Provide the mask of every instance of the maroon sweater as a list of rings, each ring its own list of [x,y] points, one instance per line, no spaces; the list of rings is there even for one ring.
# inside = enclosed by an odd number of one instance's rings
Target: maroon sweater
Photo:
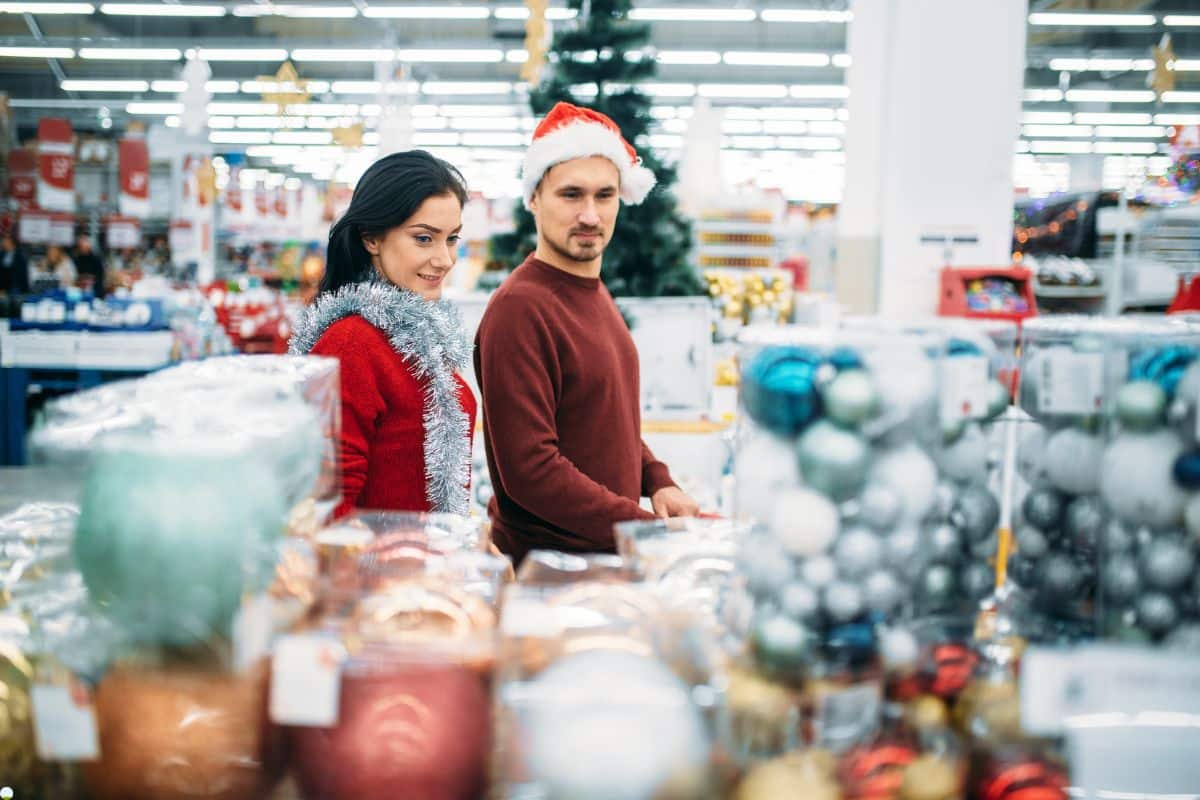
[[[474,364],[483,400],[483,432],[494,493],[489,509],[496,545],[518,562],[533,548],[581,552],[614,552],[614,522],[654,516],[639,507],[639,499],[673,484],[666,465],[657,460],[641,439],[638,358],[634,342],[612,298],[600,280],[574,276],[530,256],[501,286],[490,301],[477,333]]]

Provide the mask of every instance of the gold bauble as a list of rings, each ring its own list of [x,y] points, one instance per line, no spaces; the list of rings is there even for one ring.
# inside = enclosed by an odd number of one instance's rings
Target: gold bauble
[[[907,705],[905,711],[905,720],[914,728],[918,730],[925,730],[946,727],[949,721],[949,715],[945,703],[938,697],[931,695],[922,695],[910,701]]]
[[[744,312],[744,308],[741,302],[737,300],[731,300],[726,303],[723,311],[725,318],[732,319],[739,319],[743,317]]]
[[[1003,680],[983,678],[970,682],[959,697],[954,707],[953,716],[955,724],[964,734],[990,741],[1009,741],[1022,739],[1024,734],[1021,727],[1019,690],[1016,682],[1010,679]]]
[[[903,781],[900,791],[900,800],[954,800],[960,796],[960,780],[958,772],[954,765],[943,758],[934,755],[926,754],[913,761],[905,767]]]
[[[831,773],[821,768],[818,762],[789,754],[755,766],[741,782],[735,794],[735,800],[779,800],[783,798],[803,798],[807,800],[841,800],[841,791]]]
[[[14,645],[0,642],[0,782],[14,790],[14,797],[32,796],[35,792],[35,743],[31,709],[30,689],[33,673],[32,665]]]
[[[729,671],[727,698],[736,740],[742,745],[752,750],[778,750],[798,733],[800,717],[796,694],[787,687],[768,680],[755,673],[740,667],[734,667]]]
[[[753,291],[747,295],[747,302],[751,308],[756,308],[764,304],[764,297],[762,293],[758,291]]]

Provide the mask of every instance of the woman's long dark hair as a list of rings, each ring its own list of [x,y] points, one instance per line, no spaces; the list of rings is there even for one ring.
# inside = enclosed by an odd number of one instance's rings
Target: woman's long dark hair
[[[363,243],[363,237],[382,236],[390,229],[402,224],[414,214],[425,200],[433,196],[453,194],[463,206],[468,198],[463,176],[455,167],[423,150],[413,150],[389,155],[374,162],[361,177],[355,189],[348,209],[331,229],[327,251],[327,264],[320,288],[321,293],[332,292],[346,285],[371,279],[374,271],[370,256]]]

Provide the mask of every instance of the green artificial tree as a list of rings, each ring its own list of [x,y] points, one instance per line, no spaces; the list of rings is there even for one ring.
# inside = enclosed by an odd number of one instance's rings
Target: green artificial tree
[[[679,212],[671,187],[676,178],[675,170],[659,161],[645,140],[652,121],[649,99],[637,90],[636,84],[655,75],[656,61],[650,54],[639,60],[627,60],[626,53],[642,53],[650,38],[650,26],[628,20],[632,0],[569,0],[569,6],[578,12],[575,25],[554,34],[550,50],[549,76],[530,92],[531,109],[540,118],[560,100],[589,107],[610,116],[658,179],[656,187],[639,206],[623,206],[611,241],[604,253],[601,277],[613,295],[647,297],[702,294],[702,285],[688,258],[691,242],[691,225]],[[514,232],[494,236],[490,242],[493,262],[508,270],[518,265],[537,247],[534,219],[518,200]],[[574,92],[587,86],[595,89],[594,95],[578,96]]]

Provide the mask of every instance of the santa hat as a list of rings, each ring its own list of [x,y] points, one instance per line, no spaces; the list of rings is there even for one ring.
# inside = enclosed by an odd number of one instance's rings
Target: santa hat
[[[635,150],[623,137],[618,126],[607,116],[591,109],[559,101],[539,124],[534,132],[532,142],[525,154],[522,171],[525,207],[529,208],[529,201],[546,172],[555,165],[572,159],[599,156],[607,158],[618,167],[620,178],[620,197],[628,204],[636,205],[642,202],[656,183],[656,177],[651,170],[643,166]]]

